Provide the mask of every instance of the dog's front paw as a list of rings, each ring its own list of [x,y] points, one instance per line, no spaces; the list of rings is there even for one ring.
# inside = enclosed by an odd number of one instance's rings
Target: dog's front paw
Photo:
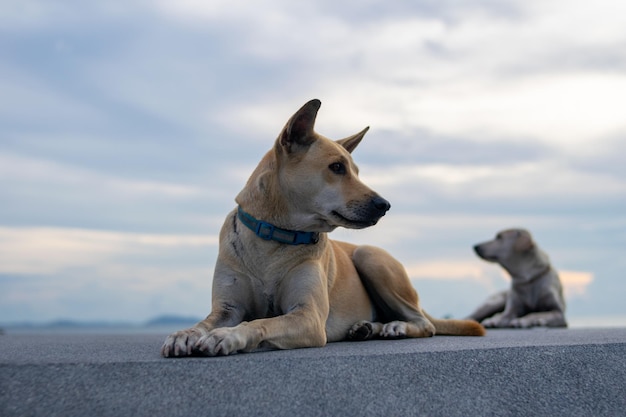
[[[195,350],[207,356],[229,355],[230,354],[244,349],[246,344],[245,338],[237,333],[236,328],[219,328],[213,330],[198,340],[194,347]]]
[[[198,328],[190,328],[173,333],[167,337],[161,349],[162,356],[166,357],[175,356],[175,357],[192,355],[194,352],[194,347],[197,342],[204,334],[203,330]]]

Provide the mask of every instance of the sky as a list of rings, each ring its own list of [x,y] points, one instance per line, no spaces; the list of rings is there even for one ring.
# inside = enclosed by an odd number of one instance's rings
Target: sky
[[[471,247],[510,226],[528,228],[559,272],[565,288],[569,322],[626,325],[626,163],[626,32],[623,28],[626,3],[619,1],[539,0],[401,1],[286,1],[195,0],[157,1],[0,0],[0,323],[45,322],[62,319],[143,322],[160,315],[203,317],[210,312],[211,284],[221,224],[250,173],[274,141],[287,119],[305,102],[315,97],[322,101],[315,128],[320,134],[338,139],[372,127],[353,155],[362,180],[391,202],[392,208],[376,227],[363,230],[335,230],[332,238],[382,246],[404,263],[424,307],[431,315],[464,317],[489,295],[510,286],[509,278],[497,265],[481,261]]]

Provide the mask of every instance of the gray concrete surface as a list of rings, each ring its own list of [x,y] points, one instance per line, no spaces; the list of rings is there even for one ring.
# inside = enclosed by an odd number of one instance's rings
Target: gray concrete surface
[[[162,359],[158,353],[165,334],[120,335],[76,334],[7,334],[0,336],[0,416],[383,416],[626,416],[626,328],[609,329],[565,329],[493,330],[484,338],[439,336],[418,340],[375,341],[331,344],[323,348],[259,352],[216,358]]]

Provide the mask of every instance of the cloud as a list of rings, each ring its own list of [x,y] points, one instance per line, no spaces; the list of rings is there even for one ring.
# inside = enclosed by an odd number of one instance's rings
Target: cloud
[[[564,289],[564,293],[566,300],[575,298],[584,297],[588,294],[588,287],[594,282],[594,273],[583,271],[572,271],[560,270],[559,275]]]
[[[50,160],[5,153],[0,156],[0,181],[36,183],[45,183],[49,186],[56,185],[97,189],[99,193],[106,192],[139,198],[142,195],[159,195],[171,198],[179,198],[192,197],[201,194],[202,189],[185,184],[178,184],[163,182],[140,180],[123,177],[118,177],[109,173],[100,173],[89,170],[71,166]]]
[[[361,231],[337,230],[332,237],[383,246],[408,265],[414,283],[448,305],[451,284],[466,309],[474,308],[475,297],[509,283],[496,266],[489,267],[473,257],[470,245],[507,226],[531,227],[559,266],[577,273],[564,275],[576,306],[590,286],[611,281],[622,238],[624,182],[623,137],[626,128],[620,112],[625,106],[624,3],[611,1],[494,1],[388,3],[324,0],[300,3],[277,0],[256,4],[236,0],[79,3],[26,0],[0,5],[0,26],[6,34],[6,58],[0,65],[2,139],[0,165],[2,234],[0,262],[11,274],[0,275],[3,312],[46,315],[107,316],[113,303],[119,317],[196,308],[207,313],[209,273],[216,253],[215,235],[237,192],[290,115],[307,100],[316,96],[324,101],[317,122],[319,132],[333,138],[345,137],[369,125],[373,128],[355,156],[363,180],[392,202],[392,211],[374,228]],[[600,303],[613,295],[598,291],[588,303]]]
[[[458,136],[484,143],[499,141],[526,140],[547,143],[564,151],[588,155],[591,150],[585,143],[594,139],[594,152],[601,148],[606,138],[626,130],[620,110],[625,104],[626,76],[600,62],[572,63],[571,68],[549,58],[568,53],[587,56],[589,51],[601,51],[613,58],[614,45],[626,40],[618,19],[606,16],[606,8],[617,13],[624,6],[608,1],[592,8],[582,2],[553,1],[543,6],[514,1],[506,14],[490,3],[474,2],[460,9],[444,4],[437,7],[418,7],[398,13],[370,14],[354,18],[349,13],[336,15],[323,5],[306,4],[306,13],[285,1],[275,1],[260,8],[241,2],[205,2],[189,0],[153,4],[159,17],[167,22],[198,22],[197,36],[213,44],[215,29],[208,21],[224,29],[220,33],[244,61],[253,57],[255,64],[272,69],[283,87],[267,97],[265,88],[252,88],[246,102],[228,99],[218,105],[196,98],[192,106],[184,106],[193,95],[179,93],[200,90],[213,95],[214,72],[232,71],[231,67],[202,66],[206,82],[187,83],[203,75],[180,61],[164,70],[153,62],[159,55],[145,54],[141,60],[134,58],[148,47],[150,37],[142,33],[131,45],[120,45],[117,58],[132,63],[132,72],[122,72],[108,60],[92,59],[84,66],[89,79],[98,79],[104,87],[99,93],[115,97],[134,109],[141,109],[173,123],[183,120],[199,129],[198,114],[204,111],[210,122],[227,130],[249,132],[251,125],[260,131],[259,138],[274,137],[284,122],[307,98],[320,97],[326,104],[322,118],[329,131],[347,135],[371,123],[374,128],[408,133],[423,130],[439,135]],[[582,21],[601,14],[602,27],[576,31]],[[150,86],[178,75],[177,89],[154,89]],[[180,51],[168,37],[155,33],[167,50]],[[114,7],[97,10],[114,19],[117,13]],[[190,39],[181,34],[177,43],[184,43]],[[532,62],[540,62],[548,67],[536,68]],[[287,59],[292,70],[284,70]],[[179,110],[188,107],[187,114]]]
[[[493,292],[503,285],[502,281],[507,281],[503,273],[494,273],[494,269],[481,263],[474,261],[467,261],[463,259],[440,259],[414,263],[406,265],[406,270],[411,280],[416,282],[414,287],[419,288],[420,284],[416,281],[422,280],[453,281],[471,281],[479,284],[488,292]]]
[[[531,140],[546,142],[565,151],[580,154],[593,153],[586,144],[592,140],[596,140],[596,149],[604,144],[597,140],[606,139],[617,133],[626,131],[626,124],[619,109],[626,107],[626,76],[608,73],[580,73],[572,74],[545,75],[521,78],[515,81],[467,84],[454,84],[420,94],[420,98],[407,107],[412,108],[411,112],[420,117],[414,119],[415,127],[423,128],[441,135],[462,135],[468,139],[484,142],[496,141],[502,138],[527,138]]]
[[[88,124],[98,123],[104,120],[104,116],[93,103],[78,97],[74,97],[66,91],[51,86],[35,74],[26,72],[19,67],[15,68],[9,65],[5,64],[0,66],[3,76],[0,80],[0,90],[5,98],[0,104],[0,119],[6,127],[22,127],[35,125],[39,127],[52,128],[62,123],[71,123],[77,126],[84,126]]]
[[[423,131],[442,136],[462,137],[488,146],[490,142],[522,140],[546,144],[565,153],[590,156],[607,149],[611,144],[605,142],[626,131],[626,124],[619,109],[626,107],[626,76],[596,72],[562,75],[544,75],[519,79],[515,81],[488,81],[480,82],[469,80],[452,81],[444,85],[422,86],[400,85],[392,81],[376,81],[336,77],[336,81],[327,81],[332,87],[325,86],[315,95],[323,98],[324,105],[318,118],[318,130],[346,136],[366,125],[375,124],[374,129],[405,133]],[[278,132],[283,122],[280,115],[286,120],[306,99],[302,96],[299,102],[292,100],[275,105],[267,103],[224,110],[215,116],[214,121],[235,125],[234,120],[244,118],[267,135]],[[594,141],[594,147],[588,146],[589,141]]]
[[[75,268],[58,274],[6,276],[0,273],[0,280],[3,290],[0,294],[0,321],[4,323],[27,321],[42,323],[64,318],[68,318],[81,321],[122,321],[140,323],[159,315],[167,313],[201,317],[207,314],[210,308],[212,265],[180,266],[175,268],[159,266],[107,264],[92,268]]]
[[[132,233],[70,228],[38,227],[0,227],[0,307],[0,315],[5,322],[28,320],[43,322],[60,318],[74,318],[84,320],[122,320],[139,321],[146,320],[164,311],[199,316],[209,311],[210,285],[218,238],[214,235]]]
[[[110,264],[118,262],[122,259],[128,259],[132,264],[132,257],[141,255],[151,257],[156,261],[159,257],[159,253],[176,249],[194,247],[206,248],[217,244],[217,236],[145,234],[63,228],[39,227],[0,227],[0,245],[4,248],[0,253],[0,274],[53,274],[76,268],[110,268]]]
[[[417,189],[428,189],[443,195],[461,195],[467,190],[471,190],[471,195],[462,197],[472,199],[489,199],[506,198],[516,200],[525,200],[542,198],[552,200],[558,198],[584,201],[589,198],[608,197],[626,194],[626,180],[599,172],[577,170],[560,160],[541,160],[532,162],[526,161],[504,165],[498,163],[492,164],[469,165],[440,163],[434,164],[396,165],[391,167],[379,166],[362,166],[362,176],[367,183],[377,188],[405,189],[409,187]]]
[[[213,115],[213,122],[233,126],[242,118],[266,134],[275,134],[284,120],[306,100],[314,96],[322,99],[325,107],[320,117],[330,131],[351,132],[366,124],[375,123],[375,128],[407,133],[422,130],[445,136],[459,136],[482,143],[517,140],[537,141],[570,153],[586,155],[607,145],[602,141],[626,130],[620,109],[626,106],[626,77],[620,71],[602,64],[602,56],[595,62],[572,62],[569,67],[551,57],[584,55],[592,51],[605,51],[607,60],[614,58],[614,45],[626,42],[619,19],[609,18],[602,30],[593,29],[588,33],[578,29],[583,19],[600,14],[605,22],[603,6],[590,7],[582,2],[552,2],[546,7],[531,6],[524,2],[514,3],[519,11],[512,16],[496,18],[485,12],[489,5],[477,3],[461,19],[450,21],[428,10],[417,10],[404,16],[361,22],[343,16],[332,19],[317,8],[302,21],[283,3],[277,2],[268,14],[276,19],[256,19],[257,11],[250,9],[235,13],[238,7],[207,7],[198,2],[186,2],[176,8],[181,15],[196,19],[220,17],[233,23],[248,22],[239,47],[255,54],[260,61],[287,60],[298,69],[298,88],[292,88],[292,93],[270,102],[258,100],[225,107]],[[619,15],[616,3],[609,1],[606,5]],[[314,37],[308,36],[316,27],[325,27]],[[321,73],[313,75],[308,67],[316,68]],[[537,67],[533,62],[540,62],[547,67]],[[593,150],[586,144],[593,139]],[[291,86],[291,78],[284,81]]]

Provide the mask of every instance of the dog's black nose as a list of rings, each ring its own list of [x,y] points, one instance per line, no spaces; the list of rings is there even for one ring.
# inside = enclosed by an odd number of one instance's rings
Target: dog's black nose
[[[389,202],[385,199],[379,196],[377,196],[373,198],[372,203],[376,209],[377,210],[383,214],[387,212],[390,208],[391,207]]]

